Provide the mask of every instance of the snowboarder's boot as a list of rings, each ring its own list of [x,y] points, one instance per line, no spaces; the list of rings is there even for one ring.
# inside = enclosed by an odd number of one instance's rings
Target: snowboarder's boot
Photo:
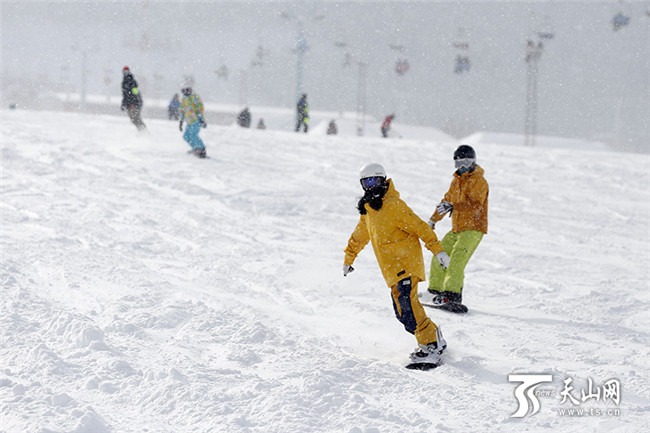
[[[455,303],[462,304],[462,292],[460,293],[448,291],[440,291],[442,292],[434,291],[429,291],[434,294],[432,301],[432,303],[440,305],[445,304],[451,302]]]
[[[420,344],[418,349],[410,354],[410,363],[405,367],[413,370],[429,370],[439,366],[441,362],[440,355],[442,351],[438,349],[438,344],[435,342],[427,345]]]
[[[468,309],[462,302],[462,294],[460,293],[448,291],[443,291],[441,292],[434,292],[434,296],[430,304],[425,303],[422,305],[427,305],[435,308],[439,308],[445,310],[456,313],[467,313]]]

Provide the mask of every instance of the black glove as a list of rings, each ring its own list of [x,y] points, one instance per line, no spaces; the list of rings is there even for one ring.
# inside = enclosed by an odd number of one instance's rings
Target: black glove
[[[206,128],[207,126],[207,124],[204,119],[203,116],[198,116],[198,120],[202,128]]]
[[[179,124],[179,129],[182,133],[183,129],[183,120],[181,120]]]

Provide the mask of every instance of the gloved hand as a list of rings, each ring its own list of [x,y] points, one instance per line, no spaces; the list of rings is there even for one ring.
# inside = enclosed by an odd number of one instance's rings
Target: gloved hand
[[[183,120],[181,120],[179,124],[179,130],[182,131],[183,131]]]
[[[431,228],[435,230],[435,222],[433,222],[430,218],[427,222],[427,223]]]
[[[198,116],[198,120],[202,128],[206,128],[207,126],[207,124],[204,119],[203,116]]]
[[[450,258],[446,252],[444,251],[443,251],[435,255],[440,265],[443,269],[447,269],[450,263]]]
[[[450,202],[446,201],[442,201],[436,208],[436,212],[437,211],[439,215],[443,215],[453,210],[453,206]]]
[[[354,270],[354,268],[350,265],[345,265],[344,263],[343,268],[343,275],[346,276],[348,275],[346,274],[353,272]]]

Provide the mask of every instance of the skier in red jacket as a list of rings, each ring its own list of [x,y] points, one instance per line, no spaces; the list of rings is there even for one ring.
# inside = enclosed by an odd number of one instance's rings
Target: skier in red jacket
[[[381,126],[382,137],[387,138],[388,136],[388,131],[389,133],[391,123],[395,116],[394,114],[389,114],[391,115],[387,116]]]

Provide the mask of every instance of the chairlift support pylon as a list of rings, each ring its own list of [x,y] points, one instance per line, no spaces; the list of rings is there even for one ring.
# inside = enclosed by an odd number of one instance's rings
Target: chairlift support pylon
[[[468,53],[470,46],[469,40],[466,29],[460,27],[458,30],[457,35],[452,44],[457,51],[455,68],[454,69],[454,73],[458,74],[462,74],[464,72],[469,72],[471,68],[471,61]]]

